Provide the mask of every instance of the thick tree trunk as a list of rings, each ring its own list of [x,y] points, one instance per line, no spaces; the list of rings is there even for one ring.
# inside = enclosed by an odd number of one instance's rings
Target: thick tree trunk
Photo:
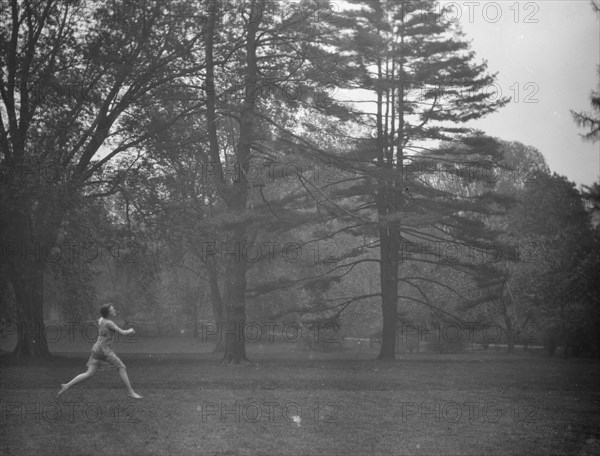
[[[389,96],[388,88],[386,91],[386,112],[384,118],[383,107],[384,100],[382,90],[379,88],[377,95],[377,145],[378,165],[384,173],[377,191],[376,200],[379,222],[383,225],[379,228],[380,250],[380,278],[382,297],[382,313],[383,321],[381,350],[377,359],[382,360],[395,360],[396,351],[397,327],[398,312],[397,308],[398,296],[399,231],[395,226],[397,222],[389,219],[399,210],[395,190],[397,178],[390,174],[394,172],[394,138],[388,138]],[[402,169],[402,143],[398,141],[398,155],[396,168]],[[384,78],[381,59],[378,63],[378,77],[380,81],[388,78],[388,67]],[[401,138],[403,128],[402,122],[397,132]],[[401,119],[403,114],[400,107],[399,118]],[[393,125],[391,131],[396,131]]]
[[[223,330],[225,341],[225,348],[222,362],[225,364],[233,364],[248,363],[245,347],[244,330],[246,322],[245,307],[242,305],[236,305],[228,308],[225,324]]]
[[[214,65],[213,52],[218,3],[210,3],[210,15],[206,32],[206,59],[207,121],[209,144],[209,152],[217,167],[219,172],[215,177],[215,186],[230,212],[240,218],[239,223],[228,235],[227,246],[233,251],[244,250],[246,245],[246,226],[243,219],[245,213],[248,196],[248,183],[246,175],[250,162],[251,148],[254,131],[254,114],[258,80],[257,53],[257,40],[258,28],[261,21],[260,12],[264,10],[264,0],[250,3],[251,11],[257,12],[256,17],[248,22],[245,47],[245,91],[246,97],[240,110],[239,123],[239,135],[235,157],[236,165],[244,171],[229,184],[222,181],[222,170],[217,131],[216,100],[216,90],[214,78]],[[223,362],[228,364],[246,362],[244,331],[245,325],[245,301],[247,264],[244,258],[237,258],[233,261],[227,261],[224,288],[224,301],[226,312],[226,319],[224,331],[225,347]],[[257,2],[262,6],[257,9]]]
[[[54,244],[58,235],[58,228],[63,217],[64,211],[51,196],[46,199],[37,202],[37,206],[32,203],[24,201],[17,207],[22,210],[10,210],[6,216],[11,222],[11,229],[2,232],[2,237],[4,242],[15,249],[8,254],[6,259],[8,275],[15,293],[17,313],[17,344],[12,354],[19,358],[46,358],[50,356],[44,324],[43,305],[44,274],[46,263],[50,254],[49,246]],[[36,220],[36,216],[44,228],[41,236],[36,235],[32,220]]]
[[[51,357],[47,342],[43,313],[43,297],[44,265],[37,262],[30,263],[22,262],[17,262],[12,265],[10,277],[16,297],[17,307],[17,343],[12,355],[21,358],[46,358]]]
[[[247,266],[245,261],[241,258],[235,258],[235,261],[229,261],[226,268],[225,285],[225,324],[222,330],[222,334],[225,344],[225,350],[223,360],[223,364],[232,364],[247,363],[248,361],[246,356],[244,331],[246,323],[245,303],[246,281],[246,274]],[[237,232],[237,236],[232,236],[232,241],[230,245],[232,250],[244,245],[246,241],[245,234],[245,230],[242,226]]]

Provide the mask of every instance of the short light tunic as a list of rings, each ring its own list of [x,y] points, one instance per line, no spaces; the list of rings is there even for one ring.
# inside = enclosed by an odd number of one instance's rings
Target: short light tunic
[[[123,363],[114,352],[112,348],[112,343],[118,328],[114,322],[108,319],[100,318],[99,321],[99,333],[98,338],[92,348],[90,357],[87,363],[88,366],[96,365],[100,362],[104,362],[112,365],[118,368],[126,368]]]

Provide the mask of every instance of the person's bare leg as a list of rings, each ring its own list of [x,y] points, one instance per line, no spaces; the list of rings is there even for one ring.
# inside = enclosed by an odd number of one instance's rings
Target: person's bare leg
[[[80,382],[89,378],[95,374],[97,367],[94,365],[88,366],[88,370],[84,373],[78,375],[66,384],[61,384],[61,389],[57,395],[60,395],[66,391],[74,385]]]
[[[130,384],[126,370],[126,368],[122,367],[123,368],[119,368],[119,374],[128,391],[128,396],[129,396],[136,399],[141,399],[143,396],[137,394],[132,388]]]

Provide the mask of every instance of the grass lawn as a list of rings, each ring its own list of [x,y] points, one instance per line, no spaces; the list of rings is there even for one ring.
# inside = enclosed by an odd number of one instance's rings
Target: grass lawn
[[[126,364],[134,389],[145,397],[141,401],[129,400],[115,370],[101,369],[95,377],[75,387],[57,399],[58,386],[84,370],[87,353],[64,353],[46,365],[29,366],[9,363],[4,359],[0,373],[1,455],[74,455],[91,454],[112,455],[191,454],[256,455],[452,455],[457,454],[498,455],[600,454],[600,366],[597,361],[556,359],[521,354],[469,353],[454,355],[413,354],[400,356],[395,363],[382,363],[366,359],[374,354],[361,354],[362,359],[352,359],[346,354],[316,354],[309,360],[308,353],[287,348],[279,351],[249,347],[252,366],[226,367],[219,365],[220,356],[209,353],[128,353],[117,348]]]

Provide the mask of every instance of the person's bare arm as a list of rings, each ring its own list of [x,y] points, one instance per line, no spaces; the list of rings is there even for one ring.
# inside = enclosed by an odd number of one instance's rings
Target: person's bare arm
[[[107,326],[111,329],[119,333],[120,334],[125,335],[134,334],[135,332],[136,331],[132,328],[127,330],[124,330],[120,328],[113,322],[109,320],[108,322],[107,320]]]

